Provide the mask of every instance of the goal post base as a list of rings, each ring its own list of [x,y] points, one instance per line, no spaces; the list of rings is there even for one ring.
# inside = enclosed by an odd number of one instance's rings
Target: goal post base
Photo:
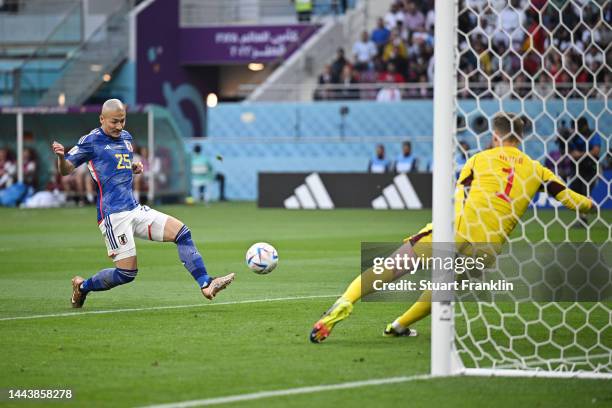
[[[612,380],[612,373],[604,373],[580,371],[573,372],[569,371],[526,370],[514,369],[498,369],[476,368],[465,368],[459,370],[454,373],[455,376],[469,376],[492,377],[513,377],[536,378],[566,378],[589,379],[599,379]]]

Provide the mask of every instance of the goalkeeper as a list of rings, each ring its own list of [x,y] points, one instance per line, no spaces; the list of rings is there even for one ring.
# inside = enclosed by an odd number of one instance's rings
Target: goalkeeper
[[[523,133],[523,120],[516,115],[511,113],[498,113],[493,119],[493,148],[481,152],[468,159],[458,178],[455,195],[455,239],[458,244],[486,243],[501,247],[527,209],[534,196],[539,190],[544,189],[569,209],[585,213],[595,208],[590,199],[571,190],[548,169],[519,150]],[[374,275],[371,268],[355,279],[341,296],[314,326],[309,339],[316,344],[327,338],[336,324],[349,316],[356,301],[373,290],[371,282],[375,279],[391,282],[406,271],[385,270],[381,275]],[[413,336],[417,333],[409,327],[431,313],[431,291],[424,291],[418,300],[402,315],[387,326],[383,334],[387,336]],[[432,225],[428,224],[416,234],[405,240],[419,253],[418,246],[423,248],[432,243]]]

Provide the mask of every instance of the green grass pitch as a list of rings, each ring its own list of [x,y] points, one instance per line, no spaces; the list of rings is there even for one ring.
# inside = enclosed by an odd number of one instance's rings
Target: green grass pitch
[[[6,388],[28,389],[71,388],[76,397],[70,402],[52,402],[50,406],[108,407],[139,406],[345,382],[429,373],[430,319],[418,324],[419,338],[386,339],[381,336],[383,327],[406,309],[405,303],[358,303],[351,318],[339,325],[325,344],[312,345],[307,337],[313,323],[359,272],[360,241],[396,241],[416,231],[431,218],[431,211],[373,211],[369,210],[295,211],[258,209],[251,203],[231,203],[200,207],[175,206],[159,208],[188,224],[211,273],[237,272],[237,281],[211,304],[202,297],[188,272],[179,263],[175,245],[139,241],[139,276],[132,284],[89,296],[82,312],[70,309],[70,278],[76,274],[87,276],[110,264],[92,208],[41,210],[0,209],[0,320],[0,388],[4,394],[0,406],[46,406],[38,401],[7,401]],[[547,407],[612,406],[612,382],[599,380],[480,378],[459,377],[330,391],[230,403],[222,406],[373,406]],[[259,276],[247,271],[243,256],[249,245],[257,241],[269,241],[279,250],[280,265],[271,275]],[[532,222],[526,232],[535,237],[541,236],[540,225]],[[6,318],[66,313],[70,315],[16,320]],[[609,239],[609,230],[596,226],[595,238]],[[549,236],[562,237],[561,225],[550,225]],[[572,239],[584,239],[585,231],[571,230]],[[86,313],[120,309],[145,309],[112,313]],[[299,298],[264,302],[244,301],[279,298]],[[539,217],[550,220],[552,212],[543,211]],[[608,223],[612,222],[612,213],[604,213]]]

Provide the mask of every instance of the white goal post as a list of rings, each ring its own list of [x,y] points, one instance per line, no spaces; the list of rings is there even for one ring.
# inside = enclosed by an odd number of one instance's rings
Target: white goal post
[[[488,147],[490,136],[488,125],[495,113],[502,111],[514,112],[524,119],[526,126],[523,148],[534,160],[546,164],[568,184],[585,177],[580,164],[592,158],[597,169],[601,169],[601,159],[610,150],[611,114],[609,102],[611,49],[609,41],[612,30],[605,16],[611,14],[609,1],[545,1],[542,7],[526,0],[435,0],[433,179],[433,242],[454,242],[454,184],[459,165],[455,159],[459,142],[466,142],[472,154]],[[503,303],[492,301],[464,302],[433,302],[431,317],[431,375],[436,376],[464,375],[569,378],[612,378],[612,301],[564,302],[524,299]],[[577,214],[559,208],[546,197],[539,201],[549,208],[541,210],[532,205],[515,229],[520,234],[510,239],[510,243],[536,244],[548,239],[548,230],[563,229],[565,243],[576,233],[584,234],[584,241],[597,244],[596,228],[601,229],[604,242],[612,243],[612,222],[599,211],[581,229],[572,228],[574,220],[578,222]],[[578,159],[568,154],[553,158],[551,153],[561,134],[569,129],[575,133],[564,139],[566,148],[572,137],[585,139],[586,154]],[[579,133],[576,122],[585,117],[592,132],[602,139],[600,157],[591,157],[589,136]],[[527,232],[535,223],[544,230],[542,238],[532,239]],[[607,186],[608,195],[612,186],[598,171],[594,179]],[[568,163],[569,174],[559,174],[562,159]],[[591,180],[582,180],[587,186]]]

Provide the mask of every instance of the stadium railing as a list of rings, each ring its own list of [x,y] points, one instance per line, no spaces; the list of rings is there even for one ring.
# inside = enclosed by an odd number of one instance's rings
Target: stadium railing
[[[266,88],[267,101],[299,101],[304,94],[311,95],[313,100],[341,100],[352,99],[375,100],[378,91],[384,88],[393,88],[401,91],[402,99],[420,99],[433,97],[433,83],[429,82],[417,83],[398,83],[371,82],[345,85],[341,84],[278,83],[271,84]],[[558,83],[515,84],[506,82],[464,82],[459,84],[457,91],[460,98],[465,99],[483,98],[488,99],[503,97],[524,99],[548,97],[573,97],[592,94],[592,98],[599,99],[604,99],[606,94],[612,89],[612,83],[599,83],[595,88],[592,82],[579,83],[575,84],[570,82]],[[238,97],[247,99],[261,84],[241,84],[238,88]],[[321,92],[325,96],[317,98],[316,92]]]
[[[216,25],[251,24],[268,24],[296,22],[296,12],[294,3],[288,0],[209,0],[205,1],[195,0],[183,0],[180,4],[180,27],[198,27]],[[334,0],[318,0],[313,2],[312,23],[320,22],[321,18],[340,14],[343,10],[339,10],[339,2]],[[348,5],[349,9],[355,6],[356,0],[349,0]]]

